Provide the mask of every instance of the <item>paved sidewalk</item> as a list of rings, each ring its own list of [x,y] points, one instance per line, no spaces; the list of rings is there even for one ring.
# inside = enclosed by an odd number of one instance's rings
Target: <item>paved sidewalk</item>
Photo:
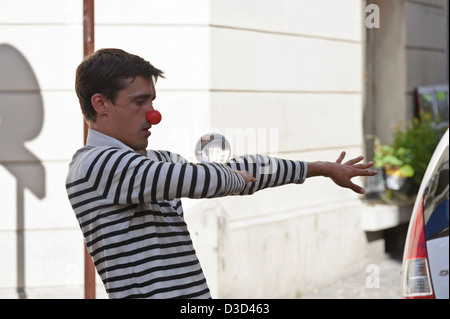
[[[302,299],[401,299],[401,261],[394,259],[387,258],[376,263],[369,265],[361,271],[340,280],[328,286],[315,289],[312,293],[302,296]]]

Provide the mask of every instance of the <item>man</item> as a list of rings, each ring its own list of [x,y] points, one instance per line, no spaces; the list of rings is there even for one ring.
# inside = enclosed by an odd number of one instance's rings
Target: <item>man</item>
[[[227,164],[209,163],[194,164],[188,162],[180,156],[166,151],[146,151],[151,125],[145,120],[147,112],[153,110],[152,102],[156,98],[155,83],[163,73],[141,58],[118,49],[101,49],[86,59],[79,65],[76,75],[76,90],[84,116],[89,125],[89,132],[86,146],[76,152],[70,165],[66,185],[68,196],[78,220],[91,256],[110,298],[210,298],[210,293],[183,217],[181,197],[202,198],[251,194],[262,189],[292,183],[303,183],[305,178],[320,175],[329,177],[338,185],[363,193],[363,189],[351,182],[350,178],[376,174],[368,170],[373,163],[359,164],[362,156],[341,165],[344,156],[343,152],[336,163],[322,162],[309,163],[274,158],[270,158],[272,169],[266,170],[267,161],[260,156],[247,156],[230,160]]]

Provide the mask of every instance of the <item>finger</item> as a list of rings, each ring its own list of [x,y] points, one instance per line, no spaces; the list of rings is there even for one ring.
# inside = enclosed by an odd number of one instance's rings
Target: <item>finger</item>
[[[360,176],[362,177],[367,176],[374,176],[378,174],[378,171],[362,169],[360,170],[354,170],[351,172],[350,172],[348,176],[351,178],[357,177]]]
[[[354,168],[363,169],[367,169],[373,166],[375,164],[372,162],[368,162],[370,163],[365,163],[353,165]]]
[[[248,172],[246,170],[248,181],[251,182],[255,182],[257,181],[255,177]]]
[[[362,156],[358,156],[360,157],[357,157],[346,162],[344,165],[353,165],[359,162],[365,158]]]
[[[240,171],[235,170],[243,177],[245,184],[252,183],[253,181],[253,183],[257,181],[257,179],[246,170]]]
[[[343,159],[344,159],[344,158],[346,154],[346,153],[344,150],[340,155],[336,161],[336,163],[341,164]]]
[[[348,187],[356,193],[360,194],[364,194],[365,193],[365,189],[356,184],[352,183],[350,183],[352,184]]]
[[[372,170],[363,170],[357,175],[362,176],[374,176],[378,174],[378,171]]]
[[[356,191],[355,192],[362,195],[363,194],[365,194],[365,189],[361,187],[358,186],[352,190]]]
[[[337,182],[335,181],[339,186],[347,188],[352,190],[356,193],[360,194],[364,194],[365,192],[365,190],[361,187],[358,185],[354,183],[349,179],[346,180],[342,182]]]

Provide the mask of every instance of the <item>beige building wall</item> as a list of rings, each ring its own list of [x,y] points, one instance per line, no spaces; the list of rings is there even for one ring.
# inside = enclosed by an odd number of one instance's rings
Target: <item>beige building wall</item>
[[[414,110],[414,91],[416,87],[432,85],[449,84],[449,64],[448,60],[449,50],[449,0],[442,0],[412,1],[405,1],[406,31],[406,61],[407,69],[406,92],[408,109],[406,118],[411,119],[413,115],[410,109]]]
[[[263,152],[286,158],[304,160],[335,160],[342,149],[352,156],[362,153],[362,125],[363,9],[361,1],[235,1],[211,1],[211,41],[210,124],[228,137],[235,154]],[[200,203],[191,203],[186,215],[196,240],[196,246],[214,297],[227,298],[293,298],[309,291],[361,266],[364,261],[367,242],[361,227],[361,198],[349,191],[339,189],[328,180],[312,179],[303,184],[262,191],[250,197],[228,198]],[[242,145],[242,138],[252,142]]]
[[[82,121],[74,89],[74,71],[82,55],[81,1],[11,1],[1,0],[0,5],[0,199],[0,248],[1,252],[0,281],[0,298],[33,297],[83,297],[80,288],[83,278],[83,240],[67,199],[64,185],[68,162],[75,148],[82,144]]]
[[[367,133],[376,135],[382,142],[387,144],[392,141],[392,132],[395,125],[400,123],[405,124],[413,118],[415,110],[414,91],[417,86],[449,84],[448,43],[448,0],[400,0],[396,1],[384,0],[369,1],[379,6],[381,18],[381,28],[368,29],[367,36],[366,65],[366,104],[364,124]]]

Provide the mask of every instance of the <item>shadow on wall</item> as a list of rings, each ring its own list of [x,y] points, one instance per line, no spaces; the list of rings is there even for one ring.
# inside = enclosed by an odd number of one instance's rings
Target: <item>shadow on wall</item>
[[[44,115],[43,102],[38,81],[30,65],[23,55],[15,48],[7,44],[0,44],[0,163],[16,180],[16,223],[17,233],[16,246],[17,252],[16,256],[17,272],[17,293],[20,298],[26,298],[25,287],[25,237],[24,228],[25,224],[24,195],[25,188],[32,192],[35,196],[41,199],[45,197],[45,169],[39,158],[27,149],[25,143],[35,138],[42,129]],[[0,189],[8,187],[5,182],[0,180]]]

